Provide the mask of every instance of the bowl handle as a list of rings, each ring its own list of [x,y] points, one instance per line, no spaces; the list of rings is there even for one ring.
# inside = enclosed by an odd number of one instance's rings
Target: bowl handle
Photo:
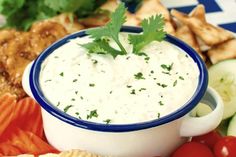
[[[30,97],[34,98],[32,92],[31,91],[29,79],[31,79],[29,77],[31,68],[34,61],[33,61],[29,63],[26,67],[23,74],[22,81],[22,85],[24,90]]]
[[[184,137],[196,136],[204,134],[209,132],[217,127],[221,121],[222,120],[224,107],[223,102],[220,96],[213,88],[209,87],[208,88],[204,96],[201,101],[209,106],[213,109],[213,111],[206,115],[201,117],[193,117],[188,114],[183,120],[180,129],[180,135]]]

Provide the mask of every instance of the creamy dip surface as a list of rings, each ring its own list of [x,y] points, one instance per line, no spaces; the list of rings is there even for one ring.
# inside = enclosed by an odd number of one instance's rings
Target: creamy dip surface
[[[87,43],[92,40],[88,37],[76,38],[57,49],[50,55],[46,59],[41,66],[40,79],[40,85],[45,97],[54,105],[64,112],[77,118],[89,121],[108,124],[125,124],[142,122],[157,119],[173,112],[185,104],[191,97],[195,91],[198,83],[199,75],[199,70],[195,62],[184,52],[179,48],[172,44],[165,41],[159,42],[155,41],[144,47],[142,51],[147,56],[139,56],[132,53],[132,45],[129,44],[127,33],[121,33],[120,38],[128,53],[127,55],[119,55],[114,59],[111,55],[92,54],[88,54],[87,50],[78,44]],[[111,45],[118,49],[115,43],[111,41]]]

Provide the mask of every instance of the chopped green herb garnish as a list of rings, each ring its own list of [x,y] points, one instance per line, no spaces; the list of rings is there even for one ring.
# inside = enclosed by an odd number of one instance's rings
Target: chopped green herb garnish
[[[64,73],[62,71],[59,75],[63,77],[64,75]]]
[[[188,56],[189,55],[185,54],[185,57],[188,58]]]
[[[165,84],[157,83],[157,85],[163,87],[164,88],[168,86]]]
[[[173,84],[173,86],[174,88],[177,84],[177,80],[175,80]]]
[[[84,99],[81,95],[80,98],[82,101]]]
[[[96,85],[92,83],[89,84],[90,87],[94,87]]]
[[[166,72],[162,71],[163,74],[172,75],[168,72]]]
[[[132,89],[131,93],[129,94],[136,94],[135,89]]]
[[[110,124],[111,120],[112,119],[107,119],[102,122],[105,122],[106,124]]]
[[[77,79],[74,79],[73,82],[77,82]]]
[[[182,76],[179,76],[180,81],[181,80],[185,80],[184,79]]]
[[[158,120],[160,117],[160,113],[158,111],[157,116]]]
[[[58,56],[54,56],[54,58],[60,58]]]
[[[75,91],[76,96],[78,93],[78,91]]]
[[[79,119],[82,119],[80,116],[79,112],[74,113],[77,115]]]
[[[90,119],[94,117],[98,117],[98,114],[96,109],[89,112],[91,113],[88,115],[87,114],[87,119]]]
[[[151,60],[150,59],[149,55],[148,57],[147,55],[144,59],[147,61]]]
[[[221,84],[224,80],[224,79],[223,76],[220,80]]]
[[[112,91],[108,92],[111,94],[112,94]]]
[[[50,79],[44,81],[46,82],[44,83],[49,82],[53,80]]]
[[[73,108],[73,105],[69,105],[65,107],[64,110],[65,114],[72,106]]]
[[[159,105],[163,106],[165,104],[161,101],[157,102],[159,103]]]
[[[59,106],[60,104],[60,102],[58,102],[56,106]]]
[[[142,79],[146,79],[142,76],[144,75],[140,72],[136,74],[134,74],[135,78],[135,79],[139,80]]]
[[[99,62],[97,60],[93,59],[92,60],[93,64],[97,64]]]
[[[133,87],[130,85],[125,86],[128,88],[129,88]]]
[[[146,90],[146,88],[140,88],[139,91],[140,92],[144,90]]]
[[[152,70],[149,72],[152,74],[155,72]]]
[[[173,63],[169,64],[171,65],[162,64],[161,66],[164,70],[171,71],[173,66]]]
[[[75,101],[75,98],[72,98],[71,101]]]

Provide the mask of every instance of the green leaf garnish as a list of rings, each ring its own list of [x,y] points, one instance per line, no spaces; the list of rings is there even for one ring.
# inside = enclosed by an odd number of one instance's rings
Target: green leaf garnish
[[[133,53],[138,54],[139,54],[141,49],[146,45],[152,42],[153,41],[162,41],[164,38],[166,33],[165,32],[163,29],[164,27],[164,20],[162,16],[160,15],[155,15],[157,16],[152,16],[148,19],[144,19],[141,24],[141,25],[143,29],[143,33],[141,34],[129,34],[129,40],[130,42],[133,46]]]
[[[86,44],[83,44],[79,45],[87,49],[89,53],[104,54],[109,54],[113,56],[114,58],[118,55],[123,55],[127,54],[127,52],[121,43],[119,39],[119,35],[121,27],[125,23],[126,19],[125,15],[126,9],[124,3],[120,3],[120,4],[113,14],[111,14],[111,20],[105,26],[97,28],[93,28],[85,32],[89,35],[95,39],[91,42]],[[140,51],[144,46],[152,42],[153,41],[161,41],[164,39],[166,32],[163,30],[164,26],[164,18],[160,15],[156,15],[142,21],[141,25],[143,29],[143,33],[141,34],[129,34],[128,38],[129,42],[133,45],[133,53],[142,56],[147,56],[145,59],[147,62],[150,58],[144,53]],[[119,48],[119,50],[115,49],[109,45],[109,40],[107,39],[111,39],[115,41]]]
[[[104,54],[109,54],[113,56],[114,58],[118,55],[122,55],[123,54],[122,52],[111,47],[107,41],[103,39],[99,40],[101,39],[85,44],[81,45],[83,47],[89,50],[89,53]]]
[[[119,39],[119,35],[120,29],[125,22],[126,20],[125,13],[126,9],[124,3],[121,3],[115,11],[115,12],[111,14],[111,18],[110,22],[106,25],[102,27],[98,28],[91,29],[85,32],[90,35],[91,35],[91,37],[95,39],[93,42],[83,45],[82,46],[88,49],[89,49],[90,53],[96,53],[101,52],[104,54],[110,54],[114,57],[116,57],[118,55],[122,55],[127,54],[126,50],[125,49],[121,43]],[[113,39],[119,47],[120,49],[120,51],[113,49],[115,48],[110,47],[107,41],[103,40],[104,37],[107,37]]]

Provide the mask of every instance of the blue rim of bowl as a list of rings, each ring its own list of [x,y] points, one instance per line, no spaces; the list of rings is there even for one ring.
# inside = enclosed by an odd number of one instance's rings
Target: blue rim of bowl
[[[31,91],[34,97],[37,101],[48,113],[64,122],[72,125],[78,127],[90,130],[106,132],[124,132],[135,131],[155,127],[173,121],[182,117],[188,113],[199,103],[201,99],[204,95],[206,91],[208,83],[208,75],[207,70],[205,64],[197,53],[189,46],[180,40],[170,35],[166,36],[165,40],[175,45],[180,48],[184,51],[190,56],[191,56],[194,61],[197,65],[200,72],[198,84],[197,88],[190,100],[187,102],[180,108],[174,112],[171,113],[158,119],[153,120],[144,122],[129,124],[108,124],[110,125],[105,124],[92,122],[78,119],[63,112],[53,105],[49,103],[49,102],[44,96],[40,88],[39,81],[39,76],[41,68],[41,64],[48,55],[49,55],[56,49],[73,39],[77,37],[82,37],[87,35],[85,30],[69,35],[58,41],[53,44],[41,53],[38,57],[34,62],[31,68],[30,73],[29,79]],[[142,28],[136,27],[126,26],[121,27],[121,32],[138,33],[142,32]]]

